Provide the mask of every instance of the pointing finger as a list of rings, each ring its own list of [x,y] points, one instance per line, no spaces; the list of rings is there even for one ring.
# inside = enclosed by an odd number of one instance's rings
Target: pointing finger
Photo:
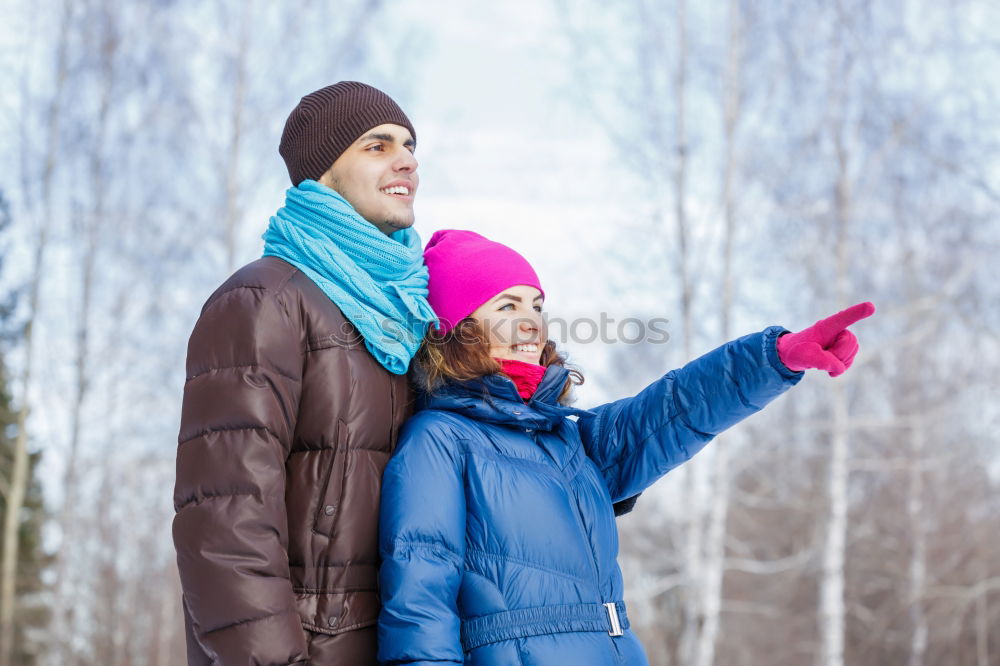
[[[815,324],[816,328],[823,340],[827,344],[841,331],[860,320],[871,316],[875,311],[874,305],[869,302],[863,302],[852,306],[820,321]]]

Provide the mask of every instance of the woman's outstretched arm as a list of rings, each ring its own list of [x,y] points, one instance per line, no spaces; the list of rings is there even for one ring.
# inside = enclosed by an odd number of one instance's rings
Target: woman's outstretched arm
[[[669,372],[637,395],[589,410],[592,414],[580,418],[578,423],[588,455],[599,465],[614,502],[636,494],[675,467],[689,459],[717,434],[760,410],[799,381],[807,368],[821,368],[836,377],[849,367],[858,349],[857,339],[846,327],[874,313],[871,303],[862,303],[820,321],[801,332],[792,334],[778,326],[731,341],[678,369]]]
[[[595,415],[580,417],[578,424],[587,454],[598,464],[614,502],[639,493],[672,469],[694,456],[708,441],[727,428],[761,409],[800,380],[803,373],[790,371],[778,359],[775,342],[784,329],[773,327],[761,333],[752,334],[729,342],[678,369],[671,371],[645,388],[636,396],[619,400],[590,410]]]

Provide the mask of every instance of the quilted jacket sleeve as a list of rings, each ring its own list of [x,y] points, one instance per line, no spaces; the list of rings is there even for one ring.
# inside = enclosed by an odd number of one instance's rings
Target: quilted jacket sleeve
[[[761,333],[751,334],[729,342],[657,380],[637,395],[592,409],[592,416],[581,417],[578,422],[585,449],[601,470],[614,502],[639,493],[673,468],[688,460],[716,435],[761,409],[800,380],[803,373],[789,371],[778,358],[775,340],[785,329],[772,326]]]
[[[201,649],[214,664],[256,664],[264,666],[304,663],[308,659],[306,638],[294,601],[287,554],[288,531],[285,507],[285,460],[290,449],[301,388],[302,342],[287,309],[273,292],[260,287],[239,286],[214,296],[204,308],[189,343],[178,452],[173,533],[187,616]]]
[[[433,412],[423,412],[406,424],[396,453],[390,461],[383,476],[380,523],[380,584],[382,607],[378,624],[378,658],[380,664],[398,665],[461,664],[464,660],[460,637],[461,625],[457,601],[464,563],[466,510],[462,442],[454,437],[443,424],[436,422]]]

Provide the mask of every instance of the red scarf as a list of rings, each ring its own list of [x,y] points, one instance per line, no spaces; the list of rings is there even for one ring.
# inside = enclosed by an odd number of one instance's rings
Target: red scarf
[[[521,398],[526,401],[534,394],[546,370],[544,366],[511,359],[496,359],[500,364],[502,373],[511,379],[515,384]]]

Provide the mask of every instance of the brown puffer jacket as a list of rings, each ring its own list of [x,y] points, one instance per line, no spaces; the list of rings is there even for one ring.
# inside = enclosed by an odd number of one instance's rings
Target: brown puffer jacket
[[[209,298],[190,338],[178,452],[173,533],[183,590],[189,665],[359,665],[376,664],[375,626],[379,609],[377,585],[377,530],[381,475],[396,442],[398,429],[412,407],[406,378],[389,373],[368,353],[358,332],[309,277],[282,260],[267,256],[239,270]]]

